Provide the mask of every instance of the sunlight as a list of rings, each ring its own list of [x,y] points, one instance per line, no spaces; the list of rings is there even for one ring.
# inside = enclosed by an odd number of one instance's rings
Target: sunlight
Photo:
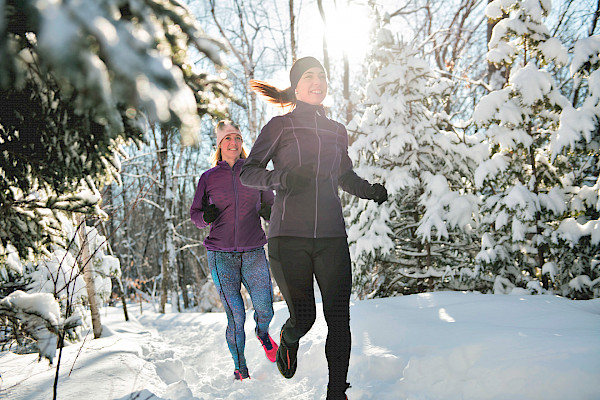
[[[347,53],[350,64],[355,64],[362,63],[370,47],[369,33],[370,27],[370,21],[368,17],[369,11],[368,6],[359,4],[344,5],[340,2],[335,10],[327,15],[327,36],[329,51],[332,53]]]
[[[450,316],[447,312],[445,308],[440,308],[438,311],[438,315],[440,319],[446,322],[452,323],[456,322],[455,319]]]

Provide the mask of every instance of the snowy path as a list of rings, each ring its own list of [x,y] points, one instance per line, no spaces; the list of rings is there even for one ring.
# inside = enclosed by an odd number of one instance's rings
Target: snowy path
[[[572,302],[554,297],[489,296],[448,292],[416,296],[355,302],[352,307],[353,344],[349,380],[354,386],[348,391],[351,399],[563,399],[567,398],[600,399],[600,301]],[[274,364],[268,362],[256,338],[252,311],[248,312],[246,327],[247,336],[246,353],[252,379],[241,383],[232,381],[233,365],[224,340],[225,314],[169,314],[162,316],[148,315],[139,321],[161,332],[164,342],[157,344],[150,343],[145,348],[145,358],[155,364],[160,375],[171,375],[171,380],[184,379],[197,399],[324,399],[327,381],[324,348],[326,328],[320,307],[318,317],[313,328],[300,344],[298,374],[291,380],[282,379]],[[288,316],[284,303],[275,303],[276,314],[271,327],[272,336],[277,337],[278,330]],[[161,346],[175,350],[170,358],[177,361],[161,361],[166,355]],[[582,310],[574,305],[591,308]]]
[[[354,302],[351,308],[351,323],[353,340],[349,380],[353,386],[348,392],[350,400],[563,400],[600,400],[600,299],[588,301],[572,301],[550,296],[484,295],[471,293],[439,292],[428,294]],[[301,342],[298,370],[294,379],[287,380],[280,376],[275,365],[267,360],[258,341],[254,336],[253,310],[247,313],[246,334],[246,355],[252,379],[241,382],[232,381],[233,365],[224,338],[226,319],[224,313],[169,313],[162,315],[147,309],[141,316],[138,308],[130,307],[131,322],[124,322],[121,309],[109,308],[102,313],[106,336],[66,348],[62,365],[58,399],[65,400],[195,400],[232,399],[268,400],[272,399],[319,400],[324,398],[327,379],[324,346],[326,330],[320,306],[315,326]],[[53,369],[43,362],[37,364],[35,355],[19,355],[3,352],[0,356],[0,371],[3,380],[0,389],[0,400],[39,400],[52,398]],[[275,337],[288,315],[284,302],[275,303],[275,314],[270,333]]]
[[[314,327],[303,342],[299,351],[310,361],[299,363],[297,374],[300,378],[289,381],[280,375],[275,364],[268,361],[260,344],[254,336],[253,310],[247,313],[246,330],[247,337],[245,353],[252,379],[241,382],[233,381],[233,363],[224,338],[226,319],[223,313],[183,315],[169,314],[159,317],[150,314],[138,318],[143,324],[157,328],[161,332],[162,342],[143,344],[144,358],[156,364],[158,373],[168,385],[179,379],[185,380],[195,397],[205,400],[214,399],[317,399],[324,395],[324,389],[327,383],[326,376],[327,366],[324,354],[325,323],[321,312]],[[271,326],[271,336],[278,337],[275,327],[280,327],[289,316],[284,302],[277,302],[274,307],[276,313]],[[310,348],[313,342],[321,344]],[[171,351],[164,349],[176,349]]]

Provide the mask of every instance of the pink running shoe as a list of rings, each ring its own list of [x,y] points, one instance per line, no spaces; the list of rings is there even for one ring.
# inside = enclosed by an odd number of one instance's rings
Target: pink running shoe
[[[278,345],[272,339],[268,333],[267,335],[262,337],[258,336],[257,337],[258,339],[261,343],[267,357],[271,362],[275,362],[276,358],[276,354],[278,349]]]
[[[249,373],[247,367],[243,367],[238,370],[237,368],[234,372],[234,379],[237,380],[242,381],[245,379],[250,379]]]

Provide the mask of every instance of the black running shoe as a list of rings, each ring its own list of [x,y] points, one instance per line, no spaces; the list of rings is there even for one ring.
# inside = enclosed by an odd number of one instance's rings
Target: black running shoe
[[[277,366],[280,372],[285,378],[289,379],[293,377],[296,371],[297,367],[297,358],[298,344],[292,346],[287,344],[284,340],[282,334],[280,334],[280,344],[277,352],[276,359]]]

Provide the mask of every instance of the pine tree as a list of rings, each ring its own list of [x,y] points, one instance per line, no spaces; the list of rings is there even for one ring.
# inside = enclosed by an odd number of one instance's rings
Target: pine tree
[[[572,104],[563,108],[558,129],[551,138],[552,159],[557,160],[567,160],[569,168],[562,172],[561,181],[565,188],[568,208],[552,238],[551,253],[561,264],[548,263],[543,272],[548,274],[556,291],[561,295],[580,299],[597,298],[600,294],[600,132],[600,36],[593,36],[575,42],[570,70],[576,88],[572,100]]]
[[[98,206],[100,195],[97,186],[113,179],[119,180],[121,146],[130,141],[141,142],[149,121],[180,130],[183,144],[196,142],[201,114],[223,114],[225,106],[220,99],[229,93],[228,85],[220,79],[194,69],[191,64],[189,48],[193,46],[215,64],[220,64],[219,45],[204,35],[197,22],[184,6],[175,1],[144,0],[140,1],[85,0],[80,2],[42,2],[30,0],[9,0],[0,2],[0,136],[0,265],[7,259],[8,247],[11,243],[23,259],[41,253],[48,255],[53,244],[65,245],[55,210],[104,216]]]
[[[490,158],[479,165],[475,173],[476,182],[482,193],[482,227],[481,250],[477,257],[481,279],[497,292],[506,292],[516,287],[527,288],[532,291],[542,291],[549,288],[548,276],[543,273],[550,263],[559,263],[550,250],[557,223],[566,210],[565,191],[560,179],[569,162],[561,157],[552,160],[550,145],[551,138],[558,128],[560,111],[570,102],[559,92],[551,71],[568,62],[567,52],[558,39],[551,36],[542,19],[550,12],[550,1],[495,0],[488,5],[486,12],[489,18],[496,19],[509,15],[495,25],[489,44],[488,61],[505,66],[511,74],[504,87],[485,96],[476,107],[473,117],[486,136],[490,147]]]
[[[349,150],[358,174],[366,179],[383,183],[390,194],[390,199],[382,205],[356,198],[351,199],[346,211],[349,215],[349,239],[355,266],[355,286],[362,296],[385,296],[414,293],[459,285],[459,277],[462,267],[471,266],[475,251],[473,238],[469,230],[474,224],[473,218],[478,199],[467,191],[473,180],[470,171],[478,154],[470,143],[470,139],[454,129],[448,117],[442,112],[449,83],[436,77],[424,60],[417,58],[415,50],[396,40],[389,30],[382,28],[376,34],[376,45],[369,68],[362,116],[349,129],[355,132],[356,139]]]

